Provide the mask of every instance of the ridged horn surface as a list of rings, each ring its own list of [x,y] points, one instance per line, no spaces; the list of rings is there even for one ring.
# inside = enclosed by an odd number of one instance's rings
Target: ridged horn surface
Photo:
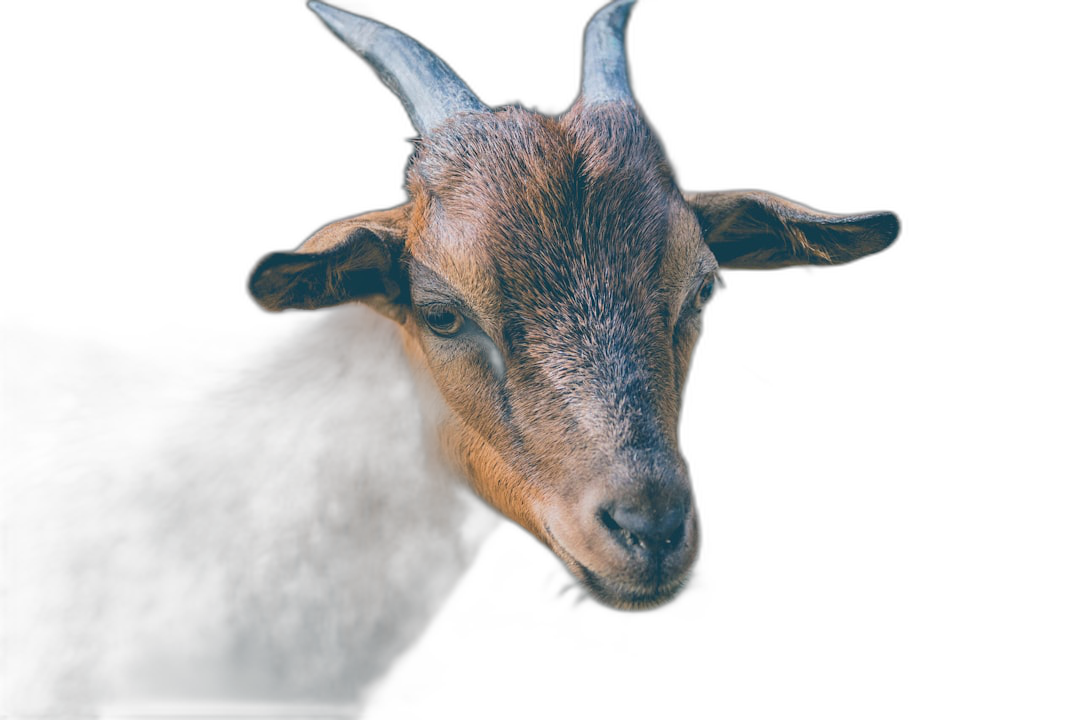
[[[329,28],[332,32],[374,68],[382,82],[396,94],[404,106],[415,129],[423,136],[452,115],[463,112],[483,112],[489,110],[445,62],[417,41],[395,29],[371,19],[353,14],[313,0],[307,4]]]
[[[635,0],[614,0],[599,10],[590,21],[585,32],[583,75],[581,95],[584,102],[592,104],[623,100],[632,102],[632,95],[629,84],[625,50],[625,29],[628,17]]]

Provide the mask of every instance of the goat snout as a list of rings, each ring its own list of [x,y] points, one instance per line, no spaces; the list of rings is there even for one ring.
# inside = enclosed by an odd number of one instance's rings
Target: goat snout
[[[546,538],[553,550],[566,562],[568,567],[592,592],[595,598],[615,607],[633,609],[653,607],[671,598],[685,583],[697,554],[699,539],[697,515],[690,487],[657,487],[658,483],[637,484],[633,487],[609,488],[600,498],[595,496],[571,509],[553,514],[545,525]]]

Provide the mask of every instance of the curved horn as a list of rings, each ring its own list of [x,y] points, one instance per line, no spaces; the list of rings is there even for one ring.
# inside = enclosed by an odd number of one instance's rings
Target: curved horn
[[[582,88],[582,100],[587,103],[599,103],[621,100],[633,102],[628,77],[624,41],[626,23],[634,0],[614,0],[599,10],[592,18],[586,28]]]
[[[403,104],[415,129],[423,135],[452,115],[462,112],[484,112],[489,110],[457,75],[436,55],[412,38],[382,23],[313,0],[307,4],[330,29],[339,38],[373,67],[381,80],[396,94]]]

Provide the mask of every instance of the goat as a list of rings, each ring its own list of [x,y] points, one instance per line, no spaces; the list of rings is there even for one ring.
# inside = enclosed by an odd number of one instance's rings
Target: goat
[[[151,695],[339,700],[374,680],[420,631],[467,565],[492,518],[476,496],[538,537],[598,601],[620,608],[646,608],[668,602],[687,581],[699,546],[700,520],[676,437],[680,396],[718,268],[763,268],[847,262],[888,247],[900,229],[893,214],[828,215],[760,191],[683,194],[630,92],[621,42],[631,3],[617,0],[601,10],[587,26],[582,94],[566,114],[553,119],[515,107],[488,109],[440,59],[396,30],[314,1],[310,6],[336,34],[370,63],[402,101],[420,137],[406,174],[407,204],[330,223],[292,252],[271,253],[256,266],[248,284],[257,303],[271,311],[341,306],[316,330],[220,404],[222,412],[159,447],[162,471],[114,470],[116,489],[81,482],[102,469],[82,466],[56,485],[132,522],[120,534],[100,528],[77,507],[52,530],[12,525],[15,544],[44,535],[80,545],[41,559],[29,548],[13,547],[15,578],[35,573],[69,574],[86,596],[50,585],[28,600],[12,585],[10,672],[40,686],[41,704],[78,708],[120,697],[126,684]],[[79,627],[38,650],[36,643],[57,617]],[[234,448],[221,440],[233,436],[265,438],[259,448]],[[394,409],[392,421],[357,412],[363,406]],[[91,598],[103,579],[123,598]],[[184,601],[162,604],[161,585]],[[122,631],[138,654],[115,640]]]

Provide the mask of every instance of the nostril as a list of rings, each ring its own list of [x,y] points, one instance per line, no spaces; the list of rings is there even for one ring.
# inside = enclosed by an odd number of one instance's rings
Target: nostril
[[[657,516],[628,507],[616,506],[611,511],[601,510],[599,518],[604,525],[628,547],[643,546],[658,549],[673,549],[679,545],[684,538],[686,513],[684,508],[671,508]]]
[[[681,510],[671,516],[670,520],[663,530],[663,542],[672,547],[676,547],[681,544],[685,533],[687,512]]]
[[[622,526],[617,522],[614,519],[607,510],[602,509],[599,514],[599,518],[606,527],[614,532],[622,530]]]
[[[621,525],[605,510],[601,510],[599,517],[601,521],[614,535],[622,540],[625,545],[630,546],[637,546],[642,544],[640,538],[631,530]]]

